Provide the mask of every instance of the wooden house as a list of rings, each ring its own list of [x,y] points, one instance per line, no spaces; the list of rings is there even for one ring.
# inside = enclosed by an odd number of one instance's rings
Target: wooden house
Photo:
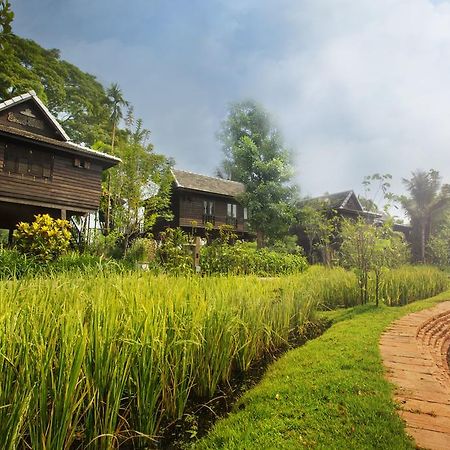
[[[328,218],[336,217],[355,220],[361,218],[371,223],[375,223],[375,221],[381,217],[381,214],[371,212],[364,210],[358,198],[352,190],[342,192],[324,195],[319,197],[312,198],[301,201],[298,205],[299,209],[309,205],[325,212]],[[325,263],[330,261],[331,255],[327,254],[323,254],[317,255],[302,226],[299,224],[292,227],[292,232],[296,234],[298,239],[298,244],[302,246],[312,262],[316,262],[321,261]],[[331,252],[333,252],[340,246],[336,235],[329,250]]]
[[[112,156],[72,142],[62,127],[32,90],[26,94],[15,97],[0,104],[0,228],[12,230],[19,221],[32,221],[36,214],[47,213],[56,218],[69,218],[75,215],[84,215],[98,209],[101,193],[101,183],[102,171],[115,165],[121,160]]]
[[[341,192],[325,195],[301,201],[298,206],[300,210],[304,206],[309,205],[324,210],[329,218],[336,217],[353,220],[362,219],[377,226],[381,226],[389,217],[381,213],[368,211],[364,209],[353,190],[349,190]],[[311,255],[313,249],[310,248],[310,243],[305,234],[300,224],[293,227],[293,232],[298,236],[298,242],[305,250],[308,255]],[[409,240],[410,226],[401,224],[393,223],[393,230],[400,232],[404,235],[406,240]],[[339,243],[337,239],[331,245],[335,249],[339,247]]]
[[[216,234],[221,225],[231,225],[239,237],[244,238],[248,236],[248,229],[246,224],[247,216],[247,211],[240,203],[238,199],[240,195],[244,193],[245,189],[242,183],[227,180],[174,169],[172,172],[174,179],[171,202],[174,219],[171,226],[181,228],[196,235],[204,236],[206,223],[211,223]]]
[[[364,209],[353,190],[350,190],[337,193],[328,194],[318,197],[307,199],[299,203],[299,208],[309,204],[311,205],[315,205],[326,210],[331,215],[336,215],[343,218],[355,219],[362,218],[372,223],[382,216],[380,214],[364,210]]]

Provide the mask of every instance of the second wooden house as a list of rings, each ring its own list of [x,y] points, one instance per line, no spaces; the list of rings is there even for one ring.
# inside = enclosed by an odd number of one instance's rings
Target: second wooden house
[[[172,210],[175,217],[171,226],[181,228],[185,231],[204,237],[207,224],[212,224],[213,231],[216,235],[221,225],[231,225],[239,238],[244,239],[249,237],[249,232],[247,224],[247,210],[239,203],[239,198],[246,190],[242,183],[180,170],[173,169],[174,182],[172,193]]]

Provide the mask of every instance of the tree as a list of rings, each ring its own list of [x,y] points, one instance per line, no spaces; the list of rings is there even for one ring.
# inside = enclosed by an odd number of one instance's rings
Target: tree
[[[153,145],[147,142],[150,132],[143,127],[142,120],[138,119],[135,124],[128,120],[130,127],[117,133],[115,154],[121,158],[122,163],[108,170],[108,176],[104,182],[104,194],[102,204],[102,209],[105,213],[105,229],[107,219],[111,220],[109,232],[114,231],[122,236],[125,248],[129,240],[138,235],[142,229],[142,223],[144,223],[144,232],[148,232],[160,216],[171,220],[170,201],[170,190],[172,179],[170,172],[173,162],[164,156],[154,152]],[[97,142],[94,148],[107,152],[111,152],[111,146],[101,142]],[[107,213],[109,209],[109,218]]]
[[[304,234],[308,241],[308,257],[310,262],[314,262],[314,250],[318,250],[321,255],[322,262],[327,265],[331,265],[331,246],[336,229],[336,218],[330,218],[327,213],[326,205],[320,202],[314,202],[310,201],[298,211],[298,225],[300,229]]]
[[[111,142],[110,153],[114,155],[115,151],[116,131],[120,121],[123,117],[122,107],[126,107],[130,104],[124,99],[123,94],[117,83],[113,83],[107,90],[107,97],[111,112],[110,119],[112,126]],[[106,233],[109,233],[111,225],[111,172],[108,172],[107,179],[107,196],[106,219]]]
[[[107,95],[109,107],[111,112],[110,116],[110,120],[112,125],[111,146],[111,153],[114,154],[115,139],[116,135],[116,131],[120,121],[123,117],[123,108],[129,106],[129,102],[124,99],[122,91],[117,83],[112,83],[107,90]]]
[[[225,157],[218,171],[219,174],[231,180],[242,182],[245,186],[246,190],[240,199],[249,212],[249,223],[251,227],[257,234],[257,242],[259,247],[266,245],[267,241],[275,239],[286,234],[293,219],[294,211],[293,202],[295,195],[295,189],[290,182],[293,175],[290,152],[284,147],[279,130],[274,126],[268,112],[252,100],[232,104],[219,134]]]
[[[442,218],[437,225],[434,233],[430,237],[427,243],[427,251],[431,263],[435,264],[443,268],[450,266],[450,211],[446,211]]]
[[[408,248],[401,235],[393,231],[392,226],[392,222],[388,221],[381,226],[375,226],[360,219],[356,221],[346,220],[342,224],[341,235],[342,242],[341,249],[341,257],[343,265],[355,270],[357,276],[360,289],[360,300],[362,304],[368,303],[369,295],[368,284],[370,272],[373,272],[375,279],[375,299],[377,307],[379,303],[379,289],[383,272],[387,269],[395,267],[406,262],[408,257]]]
[[[105,90],[93,75],[83,72],[75,66],[60,59],[60,52],[56,49],[46,50],[33,41],[10,34],[4,41],[4,49],[0,53],[0,102],[33,89],[75,142],[83,142],[91,146],[97,140],[107,141],[110,127],[108,118],[109,112]]]
[[[438,171],[432,169],[427,172],[419,170],[412,173],[411,179],[402,179],[410,196],[400,196],[400,201],[411,221],[413,243],[413,254],[416,260],[422,262],[426,262],[426,246],[429,238],[432,233],[432,226],[433,220],[449,206],[450,200],[450,185],[445,185],[441,186],[441,178]]]
[[[3,49],[3,41],[11,34],[12,30],[11,24],[14,18],[14,14],[11,9],[11,5],[9,0],[0,0],[0,48]]]

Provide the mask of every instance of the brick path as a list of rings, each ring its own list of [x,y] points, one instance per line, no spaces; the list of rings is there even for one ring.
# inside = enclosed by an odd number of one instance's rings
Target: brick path
[[[447,360],[447,356],[450,345],[450,300],[430,309],[408,315],[394,322],[383,334],[380,343],[380,349],[388,380],[396,386],[395,399],[399,406],[399,413],[406,423],[406,430],[414,439],[418,448],[438,450],[450,449],[450,373]]]

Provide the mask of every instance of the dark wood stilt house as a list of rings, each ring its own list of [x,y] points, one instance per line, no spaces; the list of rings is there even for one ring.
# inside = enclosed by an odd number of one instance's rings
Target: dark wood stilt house
[[[173,183],[171,206],[174,217],[171,226],[179,227],[198,236],[204,236],[206,223],[210,223],[213,227],[213,233],[217,234],[221,225],[231,225],[240,239],[250,238],[246,223],[247,217],[247,210],[239,203],[239,196],[244,193],[246,187],[241,183],[218,178],[202,175],[180,170],[173,170],[174,184]]]
[[[361,219],[369,223],[380,226],[387,220],[387,217],[381,213],[368,211],[364,209],[353,190],[349,190],[342,192],[324,195],[319,197],[304,200],[297,205],[299,209],[307,205],[322,209],[329,218],[336,217],[345,219],[356,220]],[[300,225],[293,226],[293,231],[298,237],[298,242],[305,250],[306,254],[311,254],[312,250],[309,242],[304,231]],[[394,223],[393,226],[394,231],[402,232],[405,237],[408,241],[409,236],[410,226]],[[332,245],[335,249],[339,247],[339,242],[335,241]]]
[[[47,213],[56,218],[68,218],[98,210],[101,193],[101,181],[102,171],[117,164],[120,159],[72,142],[59,123],[33,91],[15,97],[0,104],[0,228],[12,231],[19,221],[32,221],[36,214]]]

